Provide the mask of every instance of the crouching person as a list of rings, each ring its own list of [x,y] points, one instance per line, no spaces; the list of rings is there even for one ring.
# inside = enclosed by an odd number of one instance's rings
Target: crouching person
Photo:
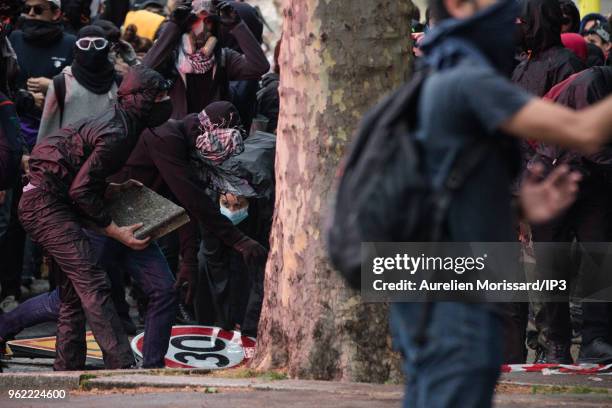
[[[19,216],[24,228],[54,259],[63,271],[59,281],[61,302],[57,333],[55,370],[76,370],[84,368],[86,355],[85,326],[86,319],[102,351],[105,365],[109,369],[128,368],[135,364],[127,337],[111,300],[109,279],[97,261],[92,243],[82,228],[82,218],[94,223],[108,236],[133,249],[145,249],[149,240],[137,240],[132,233],[142,225],[118,227],[104,208],[104,198],[108,185],[106,178],[120,169],[126,161],[144,129],[160,125],[170,117],[171,107],[166,92],[167,84],[159,74],[147,68],[136,67],[127,74],[118,93],[118,103],[111,109],[95,117],[80,121],[49,136],[35,147],[30,160],[30,184],[25,187],[19,208]]]

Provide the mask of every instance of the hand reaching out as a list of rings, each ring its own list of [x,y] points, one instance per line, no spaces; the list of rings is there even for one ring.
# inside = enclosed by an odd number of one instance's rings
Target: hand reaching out
[[[519,200],[525,217],[530,223],[539,224],[547,222],[557,217],[574,203],[577,194],[579,190],[579,183],[582,177],[580,173],[571,171],[567,165],[561,165],[555,168],[546,178],[542,179],[544,168],[540,163],[531,168],[527,177],[523,182],[521,187]]]

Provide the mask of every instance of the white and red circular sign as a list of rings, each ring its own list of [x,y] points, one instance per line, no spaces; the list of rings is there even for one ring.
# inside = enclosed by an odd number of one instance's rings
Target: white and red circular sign
[[[246,363],[253,357],[256,343],[254,338],[243,336],[238,331],[228,331],[217,327],[205,326],[173,326],[168,351],[165,357],[165,363],[167,368],[193,368],[214,370],[231,368]],[[143,357],[142,353],[144,338],[143,332],[132,339],[131,346],[133,351],[139,358]]]

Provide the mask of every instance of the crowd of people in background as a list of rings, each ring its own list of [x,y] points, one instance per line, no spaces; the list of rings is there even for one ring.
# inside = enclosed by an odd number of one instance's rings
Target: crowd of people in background
[[[263,279],[274,200],[274,150],[279,108],[278,44],[263,44],[265,20],[258,8],[238,1],[28,0],[7,0],[0,3],[0,118],[1,122],[0,241],[0,346],[26,328],[42,322],[57,322],[57,370],[80,369],[85,365],[84,330],[86,320],[104,354],[105,365],[112,369],[135,365],[125,334],[133,335],[143,323],[146,334],[143,367],[162,367],[173,323],[210,325],[256,337],[263,295]],[[191,222],[156,242],[135,239],[132,232],[139,226],[117,227],[106,212],[103,200],[132,186],[144,185],[187,209]],[[83,227],[84,219],[98,225],[97,232]],[[128,299],[139,312],[138,322],[134,322]]]

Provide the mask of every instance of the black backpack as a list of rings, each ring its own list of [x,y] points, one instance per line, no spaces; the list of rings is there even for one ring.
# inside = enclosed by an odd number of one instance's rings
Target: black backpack
[[[488,146],[483,142],[468,147],[459,155],[442,188],[435,189],[424,169],[420,144],[415,138],[413,128],[416,122],[418,99],[428,72],[420,71],[414,74],[413,79],[380,103],[365,115],[346,156],[340,166],[337,176],[337,190],[327,230],[328,250],[333,266],[340,271],[351,287],[360,289],[361,275],[361,242],[429,242],[443,239],[445,220],[453,191],[459,188],[484,155]]]

